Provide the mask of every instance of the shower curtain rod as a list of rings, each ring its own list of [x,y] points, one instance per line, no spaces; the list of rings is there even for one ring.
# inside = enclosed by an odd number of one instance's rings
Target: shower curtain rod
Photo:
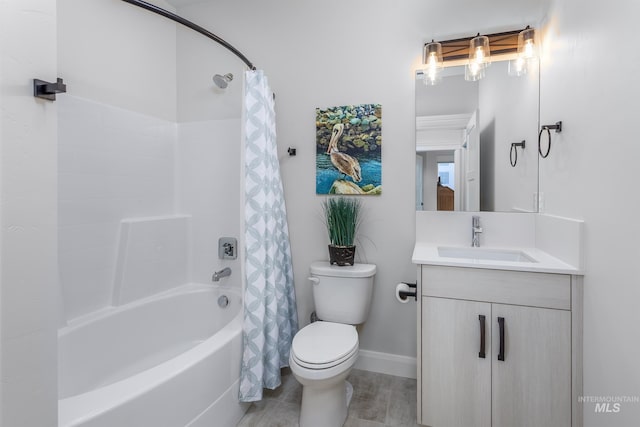
[[[141,0],[121,0],[127,3],[137,6],[177,22],[203,35],[220,44],[229,50],[242,60],[251,70],[255,70],[256,68],[242,53],[226,41],[202,27],[178,15],[157,6]]]

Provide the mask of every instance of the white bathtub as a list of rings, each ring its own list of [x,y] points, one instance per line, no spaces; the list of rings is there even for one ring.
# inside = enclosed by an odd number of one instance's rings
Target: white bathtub
[[[117,307],[109,308],[75,321],[59,330],[59,427],[165,427],[235,426],[247,408],[237,401],[238,382],[241,354],[242,303],[238,290],[210,285],[188,284],[148,298]],[[222,294],[228,296],[229,304],[226,308],[219,308],[217,301]]]

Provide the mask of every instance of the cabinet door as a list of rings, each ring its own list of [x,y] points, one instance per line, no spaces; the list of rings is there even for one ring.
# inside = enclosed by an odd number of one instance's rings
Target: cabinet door
[[[571,427],[571,317],[569,311],[497,304],[493,304],[492,334],[493,340],[492,396],[493,427]],[[497,360],[501,354],[500,344],[500,329],[499,318],[503,318],[503,360]]]
[[[422,371],[421,384],[422,424],[434,427],[489,427],[491,423],[491,339],[490,335],[491,305],[487,303],[431,297],[422,297]],[[481,325],[479,316],[484,316],[485,328],[485,357],[480,357],[481,345]]]

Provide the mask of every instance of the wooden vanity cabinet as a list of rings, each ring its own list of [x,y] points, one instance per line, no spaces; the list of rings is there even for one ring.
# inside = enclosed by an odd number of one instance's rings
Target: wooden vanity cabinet
[[[578,305],[581,295],[580,278],[571,275],[424,265],[419,268],[418,399],[418,423],[433,427],[568,427],[581,425],[581,411],[576,402],[581,389],[581,327],[581,309]]]

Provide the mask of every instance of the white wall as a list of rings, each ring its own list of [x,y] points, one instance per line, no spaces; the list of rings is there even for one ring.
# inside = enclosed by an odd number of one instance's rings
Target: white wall
[[[501,0],[491,2],[497,7],[488,7],[487,2],[447,1],[434,3],[417,0],[399,2],[327,0],[321,4],[280,0],[265,2],[223,0],[178,8],[180,14],[212,30],[237,47],[260,68],[264,69],[277,96],[276,105],[279,151],[289,218],[299,316],[302,325],[306,324],[313,307],[307,276],[310,262],[327,257],[325,229],[320,219],[322,197],[315,195],[315,108],[373,102],[383,104],[383,192],[381,196],[365,198],[366,217],[358,250],[360,260],[378,264],[373,305],[369,319],[360,335],[362,349],[416,357],[415,305],[399,305],[393,296],[397,281],[415,281],[416,271],[410,260],[414,242],[415,195],[414,100],[414,68],[421,59],[422,43],[433,38],[446,38],[470,32],[517,28],[532,22],[532,16],[541,18],[546,2],[512,1]],[[286,151],[289,146],[297,148],[297,157],[287,157]],[[189,91],[189,87],[181,86],[180,91]],[[463,5],[469,12],[459,13]]]
[[[422,154],[424,158],[423,175],[423,190],[424,210],[437,210],[437,186],[436,188],[438,177],[438,152],[423,152]]]
[[[472,114],[478,107],[479,86],[480,82],[468,82],[464,81],[464,72],[463,67],[455,67],[456,71],[448,72],[452,75],[444,76],[439,84],[432,86],[426,86],[422,80],[416,80],[415,85],[415,108],[416,116],[444,115],[455,114]]]
[[[8,427],[57,426],[56,327],[57,286],[58,278],[56,248],[56,143],[56,104],[33,98],[32,78],[56,81],[56,3],[46,0],[13,0],[0,2],[0,278],[0,425]]]
[[[179,122],[205,122],[214,119],[221,120],[239,118],[241,113],[243,86],[245,65],[226,49],[200,34],[180,25],[177,29],[177,117]],[[217,88],[211,78],[216,74],[224,75],[228,73],[233,74],[234,78],[225,90]],[[202,24],[203,17],[198,16],[192,18],[193,22]],[[217,27],[210,27],[204,27],[216,33]],[[226,34],[220,33],[219,36],[226,38]],[[241,51],[244,46],[237,46]],[[215,15],[220,17],[224,15]]]
[[[110,0],[58,0],[58,49],[59,73],[68,83],[68,94],[168,120],[176,120],[176,23],[125,2]],[[172,6],[162,0],[154,0],[149,2],[172,11]]]
[[[636,1],[626,0],[614,3],[567,0],[554,0],[548,19],[548,31],[541,73],[541,124],[550,124],[563,120],[563,132],[557,135],[552,132],[553,142],[549,158],[541,160],[541,189],[545,197],[545,212],[584,219],[586,232],[586,274],[584,280],[584,394],[592,396],[640,396],[640,341],[638,337],[640,289],[638,285],[638,271],[640,223],[637,218],[640,204],[635,174],[640,153],[636,129],[638,101],[640,94],[637,78],[640,67],[640,53],[634,40],[636,36],[635,26],[640,7]],[[585,426],[625,427],[639,424],[640,416],[640,403],[623,403],[618,414],[595,414],[595,404],[584,404]]]
[[[539,88],[539,73],[535,68],[521,77],[508,76],[508,61],[493,62],[486,76],[479,83],[479,108],[481,155],[481,196],[488,193],[491,199],[484,207],[481,199],[481,210],[508,212],[516,210],[535,211],[534,195],[538,190],[538,151],[537,147]],[[511,143],[525,141],[525,149],[517,148],[517,162],[515,168],[510,165],[510,153]],[[486,191],[482,191],[485,185],[491,187]]]

